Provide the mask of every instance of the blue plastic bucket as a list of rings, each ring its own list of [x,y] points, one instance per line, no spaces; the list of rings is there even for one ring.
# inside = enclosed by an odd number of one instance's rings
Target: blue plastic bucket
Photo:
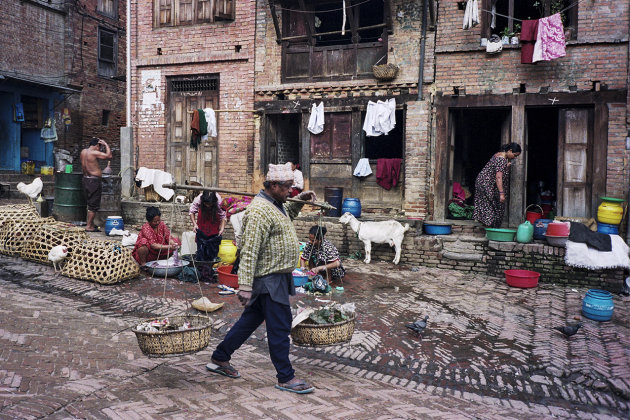
[[[582,308],[582,312],[584,316],[590,319],[598,321],[606,321],[611,320],[614,308],[614,304],[611,293],[603,290],[595,289],[589,289],[583,299]]]
[[[119,230],[124,230],[124,225],[123,220],[121,216],[108,216],[108,217],[105,223],[105,232],[108,237],[111,231],[111,230],[115,228]]]
[[[359,199],[357,198],[346,198],[343,202],[342,210],[342,214],[349,212],[355,216],[358,219],[361,215],[361,204]]]
[[[597,231],[601,233],[608,234],[613,234],[617,235],[619,234],[618,227],[617,225],[602,223],[597,222]]]
[[[533,235],[534,239],[544,240],[546,239],[544,235],[545,235],[549,223],[553,222],[553,220],[549,219],[537,219],[534,223],[534,233]]]

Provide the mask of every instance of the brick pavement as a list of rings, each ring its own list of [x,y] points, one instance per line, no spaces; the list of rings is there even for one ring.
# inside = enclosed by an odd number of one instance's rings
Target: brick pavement
[[[546,285],[526,290],[510,289],[497,279],[444,270],[396,267],[387,263],[366,264],[346,259],[348,271],[344,293],[332,295],[336,300],[357,302],[359,316],[352,342],[324,348],[291,348],[297,370],[317,384],[318,391],[310,397],[281,394],[273,388],[273,368],[266,355],[265,332],[261,327],[234,358],[244,377],[236,381],[207,374],[204,369],[209,349],[194,356],[166,359],[143,358],[130,331],[110,336],[146,316],[179,314],[186,309],[185,299],[199,296],[199,287],[174,280],[143,279],[112,286],[103,286],[55,275],[51,268],[0,255],[1,276],[0,356],[0,418],[53,417],[138,418],[202,418],[204,413],[231,418],[275,417],[398,418],[439,417],[520,418],[545,417],[618,418],[628,416],[630,352],[627,298],[615,297],[615,313],[612,322],[600,323],[586,320],[581,332],[568,341],[550,328],[578,316],[583,291]],[[234,297],[218,297],[213,285],[201,284],[205,295],[228,304],[212,317],[217,331],[209,347],[213,347],[241,312]],[[402,324],[428,313],[430,326],[421,338],[407,332]],[[312,296],[299,296],[300,300],[313,300]],[[84,330],[80,336],[67,331]]]

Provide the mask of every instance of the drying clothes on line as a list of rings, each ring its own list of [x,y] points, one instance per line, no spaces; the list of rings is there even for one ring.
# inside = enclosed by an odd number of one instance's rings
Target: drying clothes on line
[[[628,256],[630,249],[623,239],[618,235],[609,235],[611,240],[611,251],[607,252],[588,247],[586,243],[574,242],[570,240],[566,241],[565,264],[572,267],[585,268],[591,270],[623,268],[630,268],[630,260]]]
[[[191,132],[190,147],[196,150],[201,140],[199,112],[193,110],[190,128]]]
[[[57,141],[58,139],[57,133],[56,131],[55,122],[54,118],[48,117],[40,133],[40,136],[45,143]]]
[[[498,0],[492,0],[491,9],[491,20],[490,27],[491,29],[495,29],[496,27],[496,4]]]
[[[309,120],[307,129],[313,134],[320,134],[324,129],[324,106],[322,101],[318,106],[313,102]]]
[[[543,61],[547,61],[566,56],[566,48],[564,30],[561,19],[561,15],[558,13],[551,16],[539,19],[536,42],[534,48],[532,62]]]
[[[384,101],[378,100],[377,102],[369,101],[367,107],[363,130],[365,131],[367,136],[379,136],[384,134],[386,135],[396,126],[395,113],[396,103],[394,98]]]
[[[479,24],[479,17],[478,0],[467,0],[463,23],[463,29],[466,30],[471,28]]]
[[[372,172],[369,162],[369,158],[361,158],[358,163],[354,170],[353,175],[359,177],[363,177],[368,176],[373,173]]]
[[[137,181],[141,181],[141,188],[145,188],[152,185],[156,193],[167,201],[168,201],[174,196],[174,190],[162,187],[163,184],[169,184],[173,183],[173,178],[171,174],[157,169],[149,169],[145,167],[139,167],[135,180]]]
[[[538,26],[539,21],[537,20],[523,20],[520,38],[521,44],[521,64],[531,64],[533,63],[532,59],[536,41],[537,38]]]
[[[207,127],[206,134],[201,136],[201,141],[207,141],[209,137],[217,137],[217,127],[216,116],[215,111],[211,108],[204,108],[203,111]]]
[[[389,190],[397,185],[399,177],[401,166],[402,159],[377,159],[377,169],[376,173],[377,183],[385,189]]]

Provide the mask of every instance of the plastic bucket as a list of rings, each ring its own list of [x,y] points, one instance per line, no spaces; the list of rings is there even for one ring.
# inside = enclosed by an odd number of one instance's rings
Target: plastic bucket
[[[105,232],[108,237],[111,231],[111,230],[115,228],[119,230],[124,230],[124,225],[123,220],[121,216],[108,216],[106,221],[105,224]]]
[[[602,223],[598,222],[597,225],[597,231],[601,233],[618,235],[619,233],[618,227],[617,225]]]
[[[623,217],[624,212],[623,207],[624,200],[615,198],[607,197],[600,197],[603,201],[598,208],[597,214],[597,218],[598,222],[607,224],[616,225],[620,224]]]
[[[590,319],[598,321],[609,321],[612,317],[614,306],[612,296],[609,292],[597,289],[591,289],[587,291],[582,304],[582,312],[584,316]]]
[[[340,217],[341,213],[343,198],[343,188],[339,187],[324,187],[324,197],[325,201],[337,208],[335,209],[331,209],[327,211],[327,216],[334,217]]]
[[[535,205],[529,205],[526,209],[526,220],[530,222],[533,226],[535,224],[534,223],[537,219],[541,219],[543,215],[543,211],[541,207],[537,205],[533,204]],[[533,206],[537,207],[541,210],[539,212],[535,211],[529,211],[528,209]]]
[[[524,270],[504,270],[506,282],[509,286],[521,288],[529,288],[536,287],[538,284],[540,273],[534,271]]]
[[[66,222],[85,221],[87,215],[86,200],[82,190],[82,181],[83,175],[80,173],[60,173],[55,173],[55,192],[53,210],[53,215],[57,220]]]
[[[218,257],[222,259],[220,260],[225,263],[230,264],[234,263],[236,260],[237,247],[233,244],[232,240],[222,240],[219,248]]]
[[[238,280],[238,274],[231,274],[231,271],[234,265],[224,265],[217,268],[218,278],[218,282],[226,286],[236,289],[239,287]]]
[[[534,223],[534,239],[543,240],[545,240],[545,236],[547,228],[549,224],[549,223],[554,222],[550,219],[537,219]]]
[[[347,198],[343,200],[342,210],[342,214],[346,214],[344,213],[349,212],[352,214],[358,219],[361,215],[361,204],[359,199],[357,198]]]

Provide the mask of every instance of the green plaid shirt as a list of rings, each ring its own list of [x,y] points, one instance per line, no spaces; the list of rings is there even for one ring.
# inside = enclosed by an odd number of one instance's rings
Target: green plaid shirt
[[[262,190],[247,207],[243,222],[243,229],[241,259],[238,274],[239,289],[246,291],[250,291],[255,277],[259,277],[274,273],[290,273],[295,269],[299,258],[299,243],[292,219],[297,216],[303,205],[299,203],[290,202],[283,205],[285,213],[279,208],[277,203]]]

